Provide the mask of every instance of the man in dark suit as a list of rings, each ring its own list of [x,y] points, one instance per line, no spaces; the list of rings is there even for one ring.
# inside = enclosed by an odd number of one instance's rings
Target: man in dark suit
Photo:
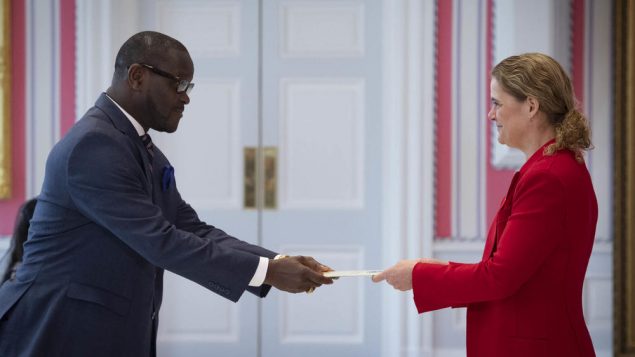
[[[333,283],[321,273],[330,269],[307,257],[282,257],[271,251],[239,240],[199,220],[196,213],[180,196],[172,177],[168,160],[147,136],[148,129],[172,133],[176,130],[193,86],[193,64],[186,48],[177,40],[156,32],[141,32],[127,40],[118,53],[111,87],[52,150],[47,161],[45,177],[24,250],[24,256],[15,278],[0,287],[0,356],[154,356],[158,321],[157,314],[161,304],[163,271],[167,269],[195,282],[232,301],[238,301],[245,289],[263,298],[272,286],[288,292],[310,292],[318,286]]]

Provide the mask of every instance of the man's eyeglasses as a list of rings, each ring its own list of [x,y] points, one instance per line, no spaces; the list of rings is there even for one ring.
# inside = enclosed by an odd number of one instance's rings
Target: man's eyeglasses
[[[177,81],[177,85],[176,92],[181,93],[185,92],[188,96],[195,85],[187,80],[179,78],[179,77],[150,65],[142,63],[138,64],[149,69],[153,72],[164,77]]]

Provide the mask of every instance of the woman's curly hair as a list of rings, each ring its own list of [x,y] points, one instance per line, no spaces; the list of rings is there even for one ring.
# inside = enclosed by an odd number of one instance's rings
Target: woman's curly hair
[[[506,58],[494,67],[491,74],[506,91],[519,100],[523,101],[528,97],[536,98],[539,103],[539,110],[546,114],[549,122],[555,129],[556,135],[555,143],[545,147],[545,155],[551,155],[561,149],[568,149],[574,152],[577,160],[583,162],[583,152],[592,148],[589,124],[584,115],[578,110],[570,79],[558,62],[548,55],[537,53],[527,53]]]

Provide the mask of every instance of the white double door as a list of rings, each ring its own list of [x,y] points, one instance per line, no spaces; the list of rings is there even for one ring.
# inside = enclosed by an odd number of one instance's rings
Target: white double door
[[[381,1],[323,0],[300,1],[274,0],[217,1],[201,0],[176,1],[144,0],[141,24],[180,39],[189,50],[195,63],[194,89],[177,133],[156,136],[155,140],[171,160],[182,197],[196,209],[202,219],[239,238],[285,254],[310,255],[338,270],[381,268],[381,76]],[[380,289],[367,278],[343,278],[310,294],[287,294],[273,289],[264,300],[246,293],[236,305],[178,276],[166,273],[158,339],[159,356],[379,356],[381,341]],[[258,191],[276,199],[275,208],[245,208],[245,181],[255,182],[245,164],[245,148],[274,148],[273,159],[258,164],[268,170],[266,184],[258,182]]]

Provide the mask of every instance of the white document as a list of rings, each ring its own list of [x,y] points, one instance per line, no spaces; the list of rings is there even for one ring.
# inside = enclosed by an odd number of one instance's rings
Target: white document
[[[351,271],[331,271],[323,273],[324,276],[329,278],[350,277],[369,276],[373,276],[382,272],[382,270],[355,270]]]

